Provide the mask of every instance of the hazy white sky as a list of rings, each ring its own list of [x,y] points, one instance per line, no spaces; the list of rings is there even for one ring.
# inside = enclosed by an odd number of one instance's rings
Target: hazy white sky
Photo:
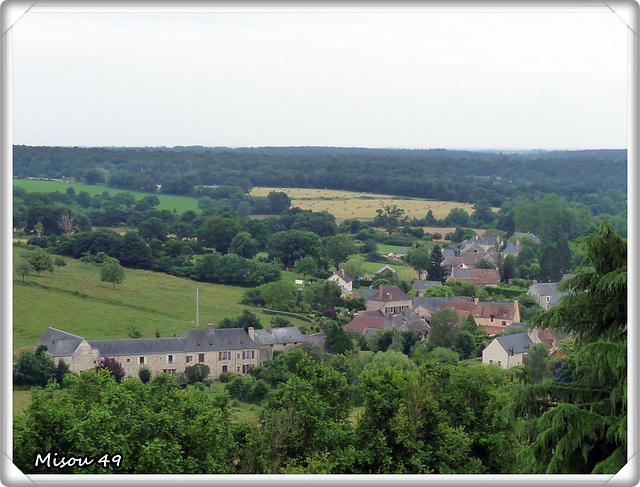
[[[287,146],[294,145],[431,148],[625,148],[627,144],[627,27],[614,13],[225,13],[150,13],[120,14],[26,13],[13,27],[13,139],[16,144],[42,145],[119,146],[199,145],[212,146]]]

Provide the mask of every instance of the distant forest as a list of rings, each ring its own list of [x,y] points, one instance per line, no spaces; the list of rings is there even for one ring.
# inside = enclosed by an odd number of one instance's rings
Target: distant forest
[[[319,188],[358,191],[473,203],[483,200],[496,207],[500,206],[508,199],[537,192],[555,193],[577,203],[587,194],[602,194],[619,201],[626,199],[627,150],[533,151],[519,153],[447,150],[443,149],[417,150],[301,147],[261,148],[208,148],[199,146],[167,148],[102,148],[14,146],[14,176],[19,178],[32,177],[52,178],[73,177],[91,184],[105,183],[111,187],[126,190],[156,192],[158,184],[164,194],[194,195],[199,185],[236,185],[247,191],[253,186]]]

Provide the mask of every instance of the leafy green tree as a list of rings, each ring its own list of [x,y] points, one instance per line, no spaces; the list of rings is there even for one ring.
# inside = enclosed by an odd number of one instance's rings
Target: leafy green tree
[[[200,363],[197,363],[191,366],[187,366],[185,369],[185,374],[187,378],[188,383],[193,384],[204,381],[208,377],[210,373],[210,369],[208,365]]]
[[[460,358],[464,360],[475,356],[476,345],[474,339],[473,334],[468,331],[464,330],[460,330],[455,333],[454,338],[454,349],[460,354]]]
[[[499,267],[501,279],[503,282],[507,282],[515,277],[515,258],[511,255],[507,255],[504,259]]]
[[[295,266],[295,271],[303,275],[303,280],[307,281],[306,280],[306,276],[314,274],[317,270],[318,266],[317,261],[312,257],[308,256],[306,257],[302,257],[296,261]]]
[[[404,259],[404,261],[413,267],[418,273],[419,279],[422,279],[423,273],[428,272],[432,265],[431,256],[431,252],[427,246],[422,245],[410,248],[407,253],[407,255]]]
[[[487,259],[484,258],[479,260],[473,265],[474,268],[487,269],[492,269],[496,268],[496,264],[491,261]]]
[[[539,343],[530,348],[528,353],[529,357],[527,361],[527,365],[529,370],[529,378],[532,383],[537,383],[543,380],[549,373],[550,366],[549,359],[549,349],[545,344]]]
[[[29,252],[26,257],[30,264],[39,276],[41,272],[46,271],[53,272],[54,268],[53,259],[50,254],[42,249],[38,248],[34,250]]]
[[[345,450],[354,448],[349,443],[350,387],[344,375],[325,363],[315,363],[304,354],[302,358],[297,364],[297,373],[272,393],[264,406],[260,421],[261,426],[255,437],[263,447],[252,449],[256,454],[249,471],[280,473],[286,465],[290,467],[308,467],[310,460],[324,452],[329,452],[333,459],[344,458]],[[333,472],[345,471],[345,465],[335,464],[328,468]]]
[[[229,252],[233,253],[245,258],[251,259],[257,255],[259,248],[258,242],[247,232],[240,232],[234,236],[230,243]]]
[[[146,241],[150,241],[155,238],[161,241],[167,240],[168,226],[162,219],[155,217],[151,217],[139,223],[137,227],[138,232]]]
[[[22,277],[23,282],[25,282],[25,277],[31,275],[35,270],[34,266],[29,262],[23,258],[17,260],[14,268],[16,273]]]
[[[114,290],[116,284],[121,284],[125,278],[124,272],[124,268],[119,263],[118,259],[107,257],[100,267],[100,277],[102,282],[107,282],[112,283]]]
[[[453,348],[454,344],[455,334],[459,327],[460,318],[456,310],[452,308],[443,308],[432,315],[430,325],[429,342],[430,346],[434,348],[436,347]]]
[[[325,247],[325,253],[328,259],[332,262],[337,270],[339,269],[340,263],[347,259],[351,255],[358,253],[358,248],[349,234],[341,233],[327,239]]]
[[[58,268],[63,267],[67,265],[66,261],[63,257],[59,256],[55,256],[57,257],[54,257],[53,264],[57,266]]]
[[[308,256],[313,258],[319,260],[321,256],[322,248],[320,237],[316,234],[311,232],[300,230],[289,230],[278,232],[271,236],[267,243],[267,249],[270,259],[279,259],[286,267],[292,267],[296,261],[303,257]]]
[[[407,218],[405,215],[405,210],[395,205],[387,205],[380,209],[376,209],[376,216],[373,220],[373,225],[384,228],[386,232],[390,235],[407,222]]]
[[[141,333],[139,329],[134,325],[131,325],[127,327],[127,333],[129,337],[130,338],[134,339],[141,338]]]
[[[243,231],[243,225],[237,220],[226,216],[216,215],[206,219],[198,231],[198,238],[205,246],[210,247],[223,254],[228,252],[229,248],[234,237],[238,234]]]
[[[124,236],[118,256],[120,262],[123,266],[142,269],[147,269],[151,268],[152,262],[152,256],[151,251],[138,232],[127,232]]]
[[[270,214],[279,214],[286,210],[290,208],[291,204],[291,199],[285,192],[271,191],[266,197]]]
[[[346,273],[351,276],[355,277],[356,273],[360,276],[366,273],[365,263],[365,259],[362,255],[354,254],[348,257],[346,261],[340,264],[340,268],[343,268]]]
[[[341,326],[335,324],[330,327],[325,336],[325,345],[328,351],[333,354],[345,354],[353,349],[353,342],[342,328]]]
[[[144,384],[148,383],[151,379],[152,377],[152,373],[149,367],[144,366],[139,368],[138,374],[139,378],[143,384]]]
[[[280,280],[266,284],[260,287],[260,294],[265,301],[265,305],[269,308],[279,310],[287,310],[294,303],[295,297],[295,288],[293,284],[284,280]]]
[[[32,385],[45,386],[49,380],[55,376],[56,367],[52,359],[46,353],[47,348],[44,344],[36,349],[35,353],[31,351],[24,351],[20,353],[16,362],[13,367],[13,381],[15,385]]]

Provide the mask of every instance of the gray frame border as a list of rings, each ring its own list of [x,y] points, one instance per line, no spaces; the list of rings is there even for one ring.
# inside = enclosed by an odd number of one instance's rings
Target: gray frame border
[[[278,475],[206,475],[196,476],[150,475],[131,476],[125,475],[102,476],[98,475],[24,475],[12,464],[12,408],[9,402],[12,396],[12,271],[11,213],[12,177],[12,27],[26,11],[41,12],[195,12],[216,10],[273,12],[294,11],[306,12],[337,11],[415,12],[422,11],[477,12],[515,12],[526,13],[539,11],[576,12],[614,12],[627,27],[628,46],[628,240],[631,248],[628,263],[630,277],[628,299],[631,304],[629,335],[630,352],[638,350],[638,307],[635,280],[638,273],[638,256],[637,235],[639,222],[637,192],[639,181],[638,132],[639,94],[639,6],[636,0],[517,1],[489,0],[473,2],[455,1],[405,0],[398,2],[353,0],[342,2],[335,0],[304,2],[296,0],[265,1],[199,0],[182,2],[167,0],[128,2],[124,0],[106,1],[5,0],[1,6],[2,121],[0,128],[0,180],[2,184],[1,212],[2,216],[0,267],[4,270],[0,284],[2,299],[2,340],[4,356],[0,365],[0,377],[3,411],[1,426],[2,446],[0,457],[0,479],[3,485],[66,485],[70,483],[102,485],[173,485],[177,483],[235,485],[272,484],[283,485],[313,484],[396,485],[462,485],[475,484],[491,486],[518,483],[525,485],[560,484],[596,485],[638,485],[640,459],[638,453],[638,388],[632,379],[628,381],[629,404],[637,407],[628,409],[628,464],[616,475],[524,475],[399,476],[387,475],[282,476]],[[636,353],[628,353],[628,378],[638,378],[638,361]]]

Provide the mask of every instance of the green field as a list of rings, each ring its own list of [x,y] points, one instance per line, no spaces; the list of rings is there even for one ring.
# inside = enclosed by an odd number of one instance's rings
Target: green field
[[[105,339],[128,338],[127,327],[134,326],[140,330],[143,337],[153,337],[157,328],[162,337],[184,334],[187,330],[195,328],[196,306],[196,286],[200,295],[200,327],[210,323],[218,323],[223,317],[235,317],[247,308],[255,312],[257,309],[238,304],[246,288],[195,282],[161,273],[140,270],[126,269],[124,282],[113,290],[111,283],[100,282],[98,265],[67,258],[67,266],[39,276],[28,276],[25,283],[14,275],[13,284],[13,350],[33,346],[50,326],[91,339]],[[258,313],[265,326],[271,320],[268,316]],[[13,249],[18,254],[24,250],[19,248]]]
[[[68,183],[57,181],[13,179],[13,186],[22,188],[29,192],[42,192],[42,193],[59,191],[63,193],[72,186],[77,194],[84,190],[92,196],[103,193],[105,190],[113,196],[118,193],[126,192],[134,195],[138,201],[139,200],[150,194],[120,189],[112,188],[102,185],[88,185],[81,183]],[[188,210],[197,210],[197,199],[192,197],[156,194],[160,201],[159,210],[175,210],[181,214]]]

